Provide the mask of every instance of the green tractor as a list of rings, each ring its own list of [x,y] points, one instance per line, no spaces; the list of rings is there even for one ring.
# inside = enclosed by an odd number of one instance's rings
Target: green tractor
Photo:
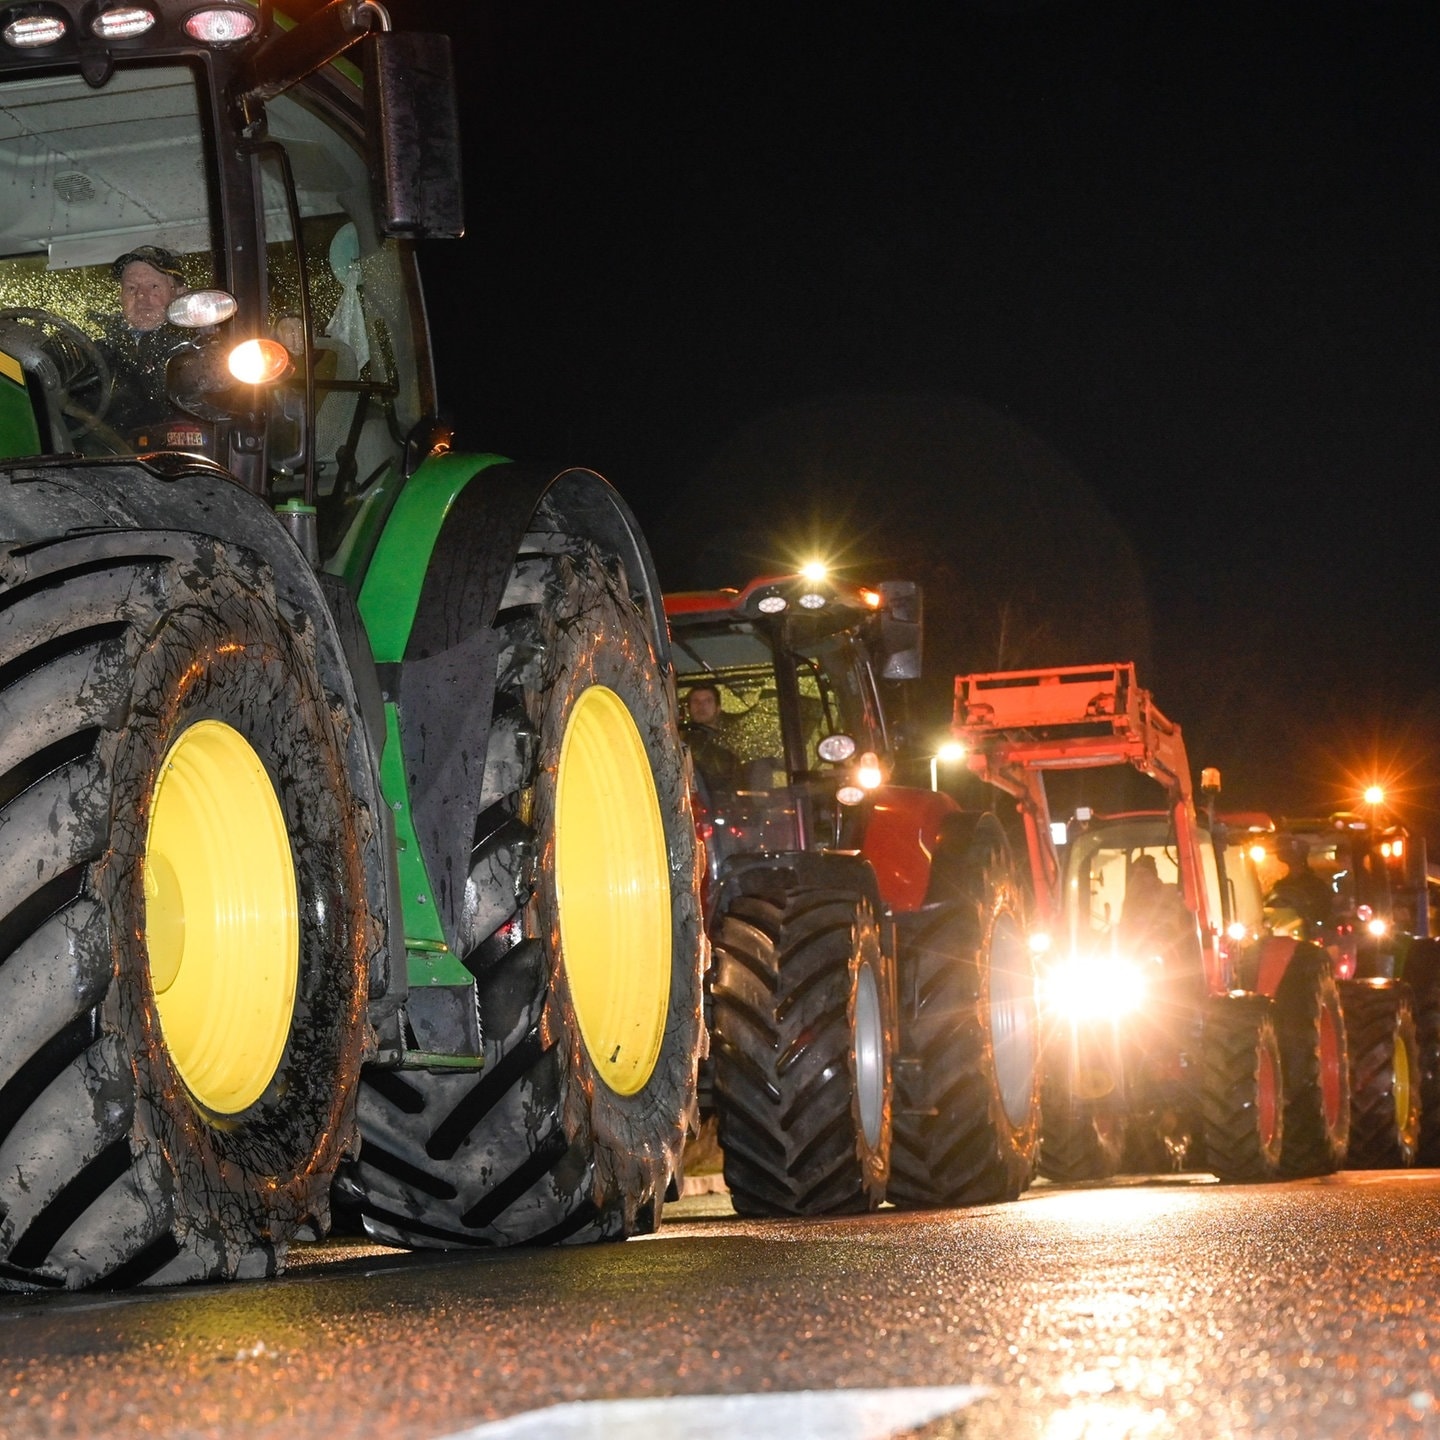
[[[347,0],[280,13],[239,0],[49,0],[0,6],[0,740],[0,1288],[174,1283],[275,1273],[291,1241],[325,1233],[335,1200],[373,1236],[403,1246],[457,1247],[609,1239],[653,1229],[679,1161],[701,1048],[702,927],[688,763],[678,737],[663,608],[648,550],[626,505],[597,474],[453,452],[439,416],[413,242],[462,231],[457,126],[448,41],[394,30],[378,5]],[[122,288],[139,276],[172,298],[138,327]],[[121,353],[117,308],[158,370]]]

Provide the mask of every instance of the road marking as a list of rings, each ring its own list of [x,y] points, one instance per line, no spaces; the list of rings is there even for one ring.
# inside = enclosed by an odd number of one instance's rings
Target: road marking
[[[787,1440],[882,1440],[966,1408],[991,1392],[981,1386],[937,1386],[723,1395],[699,1395],[567,1403],[528,1412],[444,1436],[438,1440],[623,1440],[639,1435],[667,1435],[692,1440],[732,1440],[735,1436],[784,1435]]]

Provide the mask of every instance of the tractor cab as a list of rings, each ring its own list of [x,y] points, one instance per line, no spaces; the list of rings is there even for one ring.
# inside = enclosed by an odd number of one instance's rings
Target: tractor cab
[[[729,854],[860,848],[868,814],[893,765],[897,740],[881,699],[883,683],[918,675],[920,643],[919,592],[913,584],[892,581],[872,590],[814,574],[758,578],[742,590],[673,593],[665,597],[682,713],[695,767],[696,794],[702,806],[712,872]]]
[[[172,474],[211,463],[274,503],[311,556],[342,570],[375,530],[405,471],[433,448],[435,403],[425,323],[410,238],[459,232],[458,154],[443,37],[389,33],[383,10],[358,0],[296,5],[284,20],[268,5],[155,0],[113,5],[58,1],[0,8],[0,358],[0,458],[109,464],[141,457]],[[341,54],[366,29],[365,76]],[[149,286],[148,309],[129,293],[140,282]]]
[[[1275,931],[1315,942],[1331,953],[1339,977],[1394,976],[1410,939],[1431,934],[1423,842],[1414,840],[1402,825],[1376,825],[1362,816],[1342,811],[1325,818],[1283,820],[1264,847],[1260,865],[1268,923]]]

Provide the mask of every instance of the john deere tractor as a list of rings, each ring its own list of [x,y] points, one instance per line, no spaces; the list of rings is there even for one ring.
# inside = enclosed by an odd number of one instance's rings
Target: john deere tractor
[[[393,31],[379,6],[355,0],[276,11],[230,0],[49,0],[0,6],[0,684],[0,1286],[31,1288],[175,1282],[273,1273],[291,1240],[324,1232],[335,1192],[374,1237],[418,1247],[615,1238],[654,1227],[683,1142],[701,1044],[701,923],[687,761],[678,739],[663,613],[649,553],[625,504],[596,474],[457,452],[440,424],[413,242],[462,230],[454,88],[445,38]],[[107,341],[118,305],[117,261],[139,254],[171,273],[158,415],[136,430]]]
[[[1000,821],[985,809],[962,811],[946,793],[895,782],[898,725],[886,706],[921,667],[921,596],[913,582],[889,582],[872,589],[815,571],[758,578],[743,588],[666,595],[679,683],[686,695],[707,864],[706,912],[714,953],[706,999],[713,1049],[702,1087],[702,1115],[716,1119],[726,1181],[737,1211],[753,1215],[840,1213],[867,1210],[887,1198],[899,1206],[948,1206],[1014,1199],[1029,1182],[1039,1141],[1039,1041],[1023,898]]]

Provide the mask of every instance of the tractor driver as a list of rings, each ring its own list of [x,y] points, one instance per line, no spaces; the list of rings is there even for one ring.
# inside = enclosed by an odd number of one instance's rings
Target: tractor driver
[[[698,775],[711,791],[733,791],[736,786],[739,766],[736,754],[724,743],[723,720],[718,685],[704,680],[692,686],[686,697],[686,719],[682,726],[682,736],[689,748]]]
[[[1195,920],[1176,887],[1161,881],[1153,855],[1142,853],[1131,862],[1126,880],[1120,928],[1131,944],[1143,953],[1167,953],[1195,936]]]
[[[1332,915],[1333,895],[1324,880],[1309,864],[1309,848],[1305,841],[1294,835],[1283,835],[1277,844],[1276,856],[1286,867],[1286,871],[1276,880],[1263,901],[1273,927],[1277,933],[1290,933],[1299,938],[1314,940]]]
[[[111,268],[120,286],[120,313],[105,318],[102,335],[97,343],[112,372],[113,390],[103,423],[129,441],[167,420],[175,411],[166,391],[166,365],[172,354],[189,343],[186,333],[167,323],[167,306],[186,290],[183,270],[176,254],[159,246],[143,245],[116,258]]]

